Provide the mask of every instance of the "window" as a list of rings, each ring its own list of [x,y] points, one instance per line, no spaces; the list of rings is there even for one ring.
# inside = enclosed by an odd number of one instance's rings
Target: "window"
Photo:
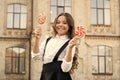
[[[15,29],[26,29],[27,17],[27,7],[25,5],[19,4],[10,4],[8,5],[7,16],[7,28],[12,29],[10,28]]]
[[[66,12],[71,13],[71,0],[51,0],[51,22],[54,22],[55,17],[59,14],[63,12]]]
[[[91,24],[94,25],[110,25],[110,0],[91,0]]]
[[[101,45],[93,47],[92,61],[92,73],[95,74],[112,74],[112,52],[111,47]]]
[[[6,62],[5,65],[5,71],[6,73],[17,74],[21,74],[25,73],[25,49],[24,48],[16,47],[11,47],[6,49],[6,53],[5,62]]]

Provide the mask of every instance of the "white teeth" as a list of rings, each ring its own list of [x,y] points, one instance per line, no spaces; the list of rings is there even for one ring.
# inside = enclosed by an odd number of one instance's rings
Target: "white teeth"
[[[63,29],[58,29],[61,30]]]

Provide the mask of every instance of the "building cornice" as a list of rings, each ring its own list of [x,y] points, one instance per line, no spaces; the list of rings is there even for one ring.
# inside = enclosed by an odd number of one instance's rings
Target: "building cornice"
[[[99,35],[86,35],[85,38],[88,39],[95,39],[104,40],[102,39],[107,40],[120,40],[120,36],[111,36]]]
[[[0,37],[0,39],[30,39],[30,37]]]

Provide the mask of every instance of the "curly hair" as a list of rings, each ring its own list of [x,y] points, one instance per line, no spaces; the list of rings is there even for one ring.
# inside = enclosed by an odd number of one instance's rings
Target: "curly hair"
[[[74,31],[75,29],[73,17],[68,13],[62,13],[60,14],[56,17],[56,18],[54,22],[53,28],[54,32],[54,36],[55,35],[57,34],[57,30],[56,32],[55,27],[57,23],[58,18],[61,16],[65,16],[67,22],[69,27],[68,33],[67,34],[70,39],[72,39],[74,36]],[[78,48],[76,46],[75,56],[74,54],[73,60],[72,67],[70,71],[68,72],[73,73],[76,68],[77,70],[78,60],[77,62],[78,52]]]
[[[73,71],[78,68],[78,48],[76,46],[75,56],[74,54],[73,60],[72,67],[70,71],[69,71],[71,74],[75,72]]]

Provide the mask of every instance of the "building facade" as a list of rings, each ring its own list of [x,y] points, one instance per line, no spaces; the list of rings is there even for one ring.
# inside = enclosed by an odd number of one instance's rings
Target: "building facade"
[[[85,38],[81,39],[81,43],[79,46],[79,57],[78,59],[79,63],[78,68],[72,76],[73,80],[120,80],[120,26],[120,0],[0,0],[0,33],[0,64],[1,62],[0,71],[0,80],[39,80],[41,72],[42,66],[42,61],[40,60],[34,60],[31,58],[31,54],[32,46],[34,42],[33,32],[35,28],[40,27],[42,28],[42,37],[41,42],[46,36],[47,35],[51,35],[52,28],[51,28],[55,17],[60,13],[62,12],[66,12],[70,13],[73,17],[75,21],[75,26],[84,26],[86,30],[86,34]],[[38,22],[38,17],[41,13],[42,14],[46,15],[47,19],[45,23],[46,24],[40,25]]]

